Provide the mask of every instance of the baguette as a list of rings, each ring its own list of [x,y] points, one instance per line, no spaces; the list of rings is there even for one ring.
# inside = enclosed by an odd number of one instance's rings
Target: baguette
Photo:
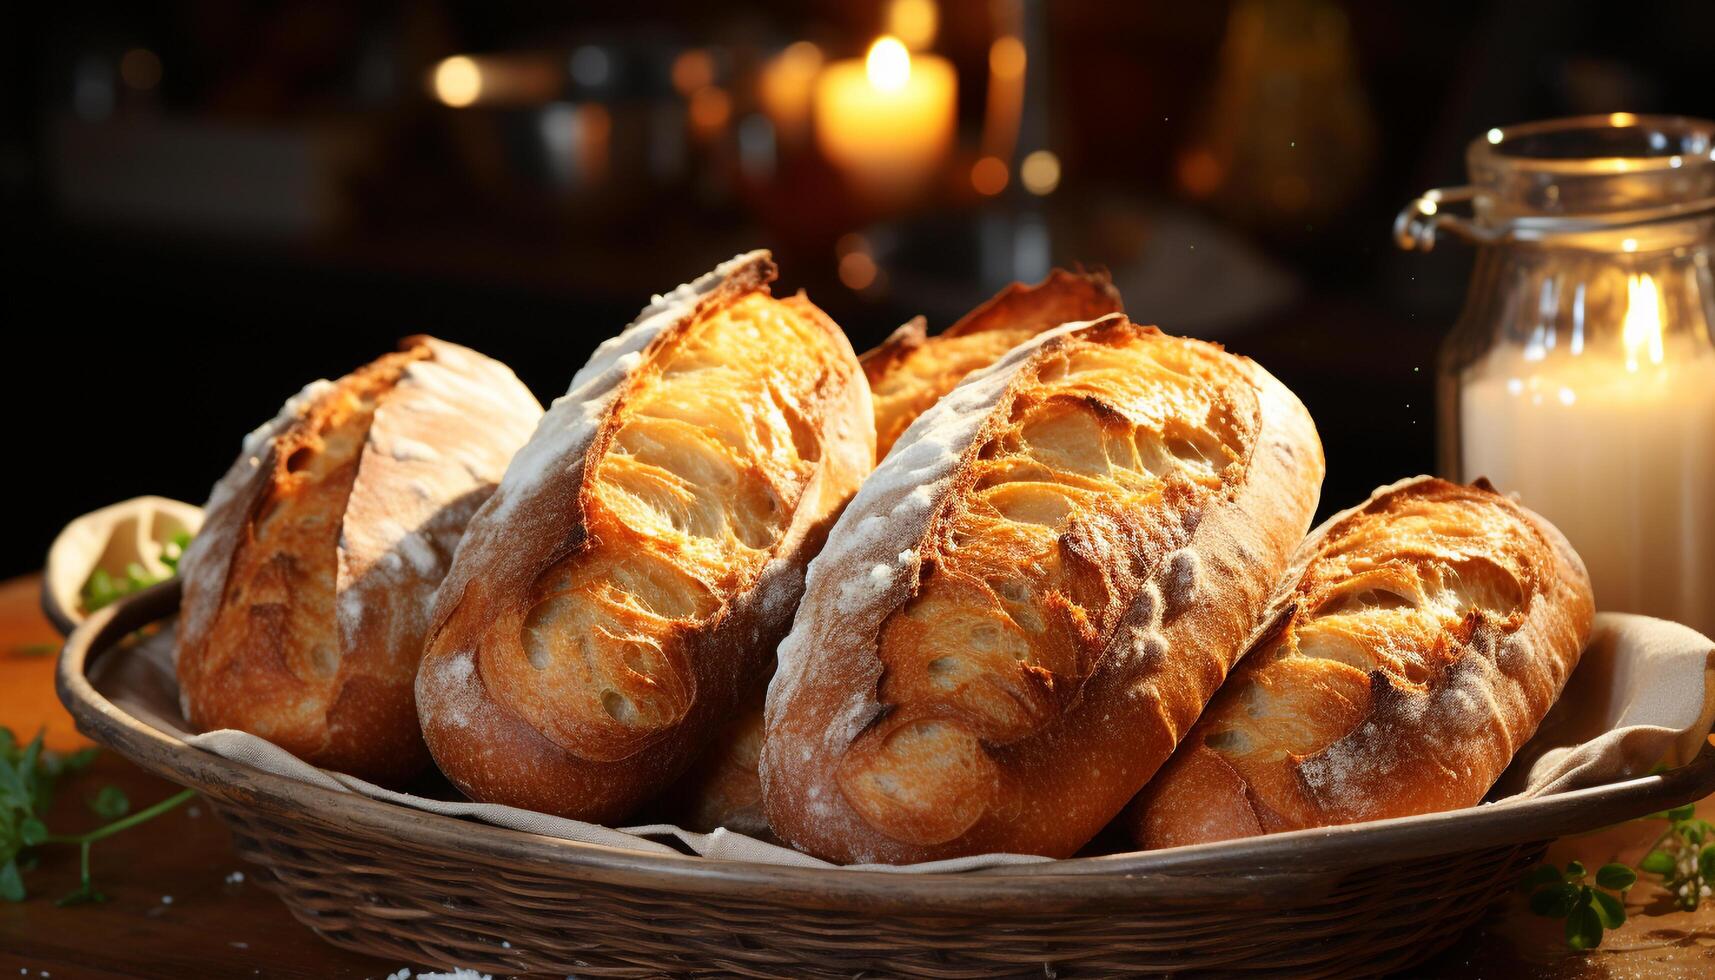
[[[212,490],[204,524],[179,564],[185,591],[175,654],[184,715],[198,729],[236,728],[267,738],[315,765],[396,784],[425,767],[429,759],[418,730],[412,690],[432,599],[467,520],[496,485],[512,453],[525,442],[542,408],[506,366],[457,345],[419,336],[337,382],[315,381],[247,439],[238,460]]]
[[[499,489],[473,520],[439,595],[417,687],[420,720],[435,760],[454,785],[473,798],[599,822],[615,822],[674,781],[765,676],[801,591],[805,564],[873,461],[873,421],[861,367],[839,327],[801,295],[776,300],[767,289],[776,269],[766,252],[752,252],[657,300],[630,327],[598,349],[511,464]]]
[[[1085,272],[1054,269],[1041,283],[1031,286],[1016,282],[971,311],[941,334],[927,337],[925,320],[918,316],[900,327],[880,345],[864,354],[862,361],[875,403],[878,459],[883,458],[913,421],[973,371],[991,365],[1015,345],[1043,331],[1068,322],[1093,320],[1111,313],[1123,313],[1123,304],[1106,271]]]
[[[1169,755],[1244,648],[1315,507],[1324,464],[1312,421],[1295,396],[1258,366],[1203,342],[1182,339],[1113,316],[1047,331],[969,378],[914,423],[844,513],[816,561],[767,698],[761,774],[766,814],[775,833],[798,848],[837,862],[912,862],[1000,850],[1068,857],[1115,816]]]
[[[1303,543],[1294,561],[1275,626],[1244,659],[1173,757],[1124,817],[1139,847],[1160,848],[1473,806],[1479,803],[1559,695],[1589,636],[1593,614],[1591,586],[1582,562],[1555,527],[1483,483],[1467,487],[1423,476],[1380,489],[1365,503],[1334,517]]]
[[[939,336],[926,337],[924,317],[915,317],[860,358],[874,401],[878,459],[885,456],[899,435],[922,413],[973,370],[989,366],[1016,344],[1054,326],[1122,311],[1121,301],[1106,272],[1073,272],[1057,269],[1035,286],[1014,283],[974,309]],[[666,813],[684,828],[706,832],[722,827],[754,836],[767,836],[758,774],[764,691],[759,685],[752,706],[722,732],[674,792]]]

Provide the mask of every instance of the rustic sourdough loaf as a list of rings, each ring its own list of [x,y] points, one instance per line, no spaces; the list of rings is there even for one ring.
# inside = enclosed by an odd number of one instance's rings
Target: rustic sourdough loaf
[[[897,329],[884,343],[860,356],[872,394],[877,434],[877,458],[883,457],[910,423],[973,370],[988,367],[1018,343],[1052,327],[1122,311],[1119,295],[1105,272],[1074,272],[1057,269],[1035,286],[1014,283],[960,319],[944,333],[927,338],[922,316]],[[758,771],[762,727],[763,691],[759,685],[752,706],[726,726],[664,803],[663,817],[684,827],[705,832],[722,827],[756,836],[767,836]]]
[[[967,379],[914,423],[846,510],[815,563],[768,695],[761,772],[767,817],[777,835],[806,851],[840,862],[909,862],[991,851],[1070,855],[1116,815],[1169,755],[1254,633],[1265,603],[1314,512],[1324,463],[1313,425],[1298,399],[1258,366],[1203,342],[1170,337],[1113,316],[1050,330]]]
[[[743,255],[657,300],[625,331],[599,348],[514,460],[496,493],[473,520],[438,597],[416,691],[424,735],[442,771],[471,797],[595,821],[615,822],[676,778],[765,675],[802,590],[804,566],[873,461],[873,420],[862,369],[840,329],[802,295],[776,300],[768,291],[776,269],[765,251]]]
[[[432,599],[467,520],[496,485],[512,453],[524,443],[541,412],[539,404],[504,365],[457,345],[420,337],[336,382],[314,382],[245,440],[241,456],[213,489],[203,526],[181,562],[185,596],[175,652],[185,716],[199,729],[234,728],[264,736],[314,764],[396,784],[429,762],[417,725],[412,690]]]
[[[1335,516],[1304,542],[1294,560],[1273,626],[1240,664],[1176,753],[1128,810],[1126,819],[1139,846],[1157,848],[1472,806],[1479,802],[1555,701],[1587,641],[1593,614],[1591,588],[1582,562],[1548,522],[1481,483],[1468,487],[1422,476],[1380,489],[1363,505]]]

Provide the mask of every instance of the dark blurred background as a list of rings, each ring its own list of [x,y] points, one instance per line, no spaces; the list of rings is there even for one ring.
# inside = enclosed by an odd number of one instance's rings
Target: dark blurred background
[[[1389,230],[1397,209],[1423,188],[1463,182],[1463,144],[1490,127],[1536,118],[1621,110],[1715,116],[1708,61],[1715,6],[1705,0],[1637,4],[1264,0],[1231,3],[957,0],[576,4],[199,1],[21,5],[0,35],[0,211],[4,217],[4,322],[11,341],[4,408],[16,531],[0,540],[0,575],[36,568],[60,524],[101,504],[149,491],[200,503],[246,433],[310,378],[340,375],[417,331],[466,343],[509,362],[545,401],[561,392],[588,352],[658,293],[751,246],[774,249],[785,289],[805,288],[865,349],[916,312],[939,329],[1006,282],[1075,261],[1110,267],[1135,319],[1218,341],[1261,362],[1300,394],[1318,420],[1330,463],[1323,512],[1351,503],[1377,484],[1433,467],[1433,353],[1461,303],[1471,255],[1455,244],[1425,256],[1395,252]],[[816,79],[835,61],[857,58],[884,32],[903,38],[920,79],[944,60],[957,84],[945,153],[884,188],[863,175],[865,147],[829,147]]]

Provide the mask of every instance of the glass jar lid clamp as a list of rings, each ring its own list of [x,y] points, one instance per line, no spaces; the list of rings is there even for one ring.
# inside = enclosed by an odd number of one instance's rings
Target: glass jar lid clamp
[[[1472,243],[1537,242],[1563,237],[1596,235],[1715,216],[1715,123],[1691,118],[1617,113],[1539,122],[1490,130],[1467,147],[1471,184],[1428,190],[1400,210],[1393,228],[1396,243],[1401,249],[1429,251],[1444,230]],[[1457,205],[1469,205],[1469,214],[1458,212]]]

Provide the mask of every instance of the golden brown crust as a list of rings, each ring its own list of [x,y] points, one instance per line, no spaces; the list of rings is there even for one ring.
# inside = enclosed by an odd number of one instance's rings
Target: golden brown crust
[[[875,401],[878,459],[884,457],[910,424],[972,371],[990,365],[1012,347],[1034,335],[1067,322],[1092,320],[1124,310],[1121,299],[1105,270],[1085,272],[1056,269],[1036,285],[1014,283],[966,315],[941,334],[928,338],[924,319],[918,316],[899,328],[880,345],[863,355],[862,361]]]
[[[925,410],[973,370],[985,368],[1024,339],[1066,322],[1088,320],[1123,310],[1120,298],[1105,270],[1090,272],[1055,269],[1038,285],[1012,284],[966,315],[942,334],[929,339],[924,316],[916,316],[898,328],[884,342],[859,357],[874,398],[877,435],[876,458],[884,457],[901,433]],[[714,743],[671,795],[669,815],[683,826],[704,831],[719,826],[759,836],[768,832],[761,815],[759,764],[762,700],[759,688],[751,716],[735,720]]]
[[[204,528],[183,561],[186,611],[179,628],[177,667],[187,717],[200,729],[237,728],[269,739],[315,764],[385,782],[400,783],[429,761],[415,722],[412,686],[431,597],[466,520],[498,480],[510,451],[523,442],[541,407],[504,367],[463,348],[416,336],[391,353],[332,384],[314,384],[247,442],[246,451],[212,495]]]
[[[1305,409],[1265,371],[1212,345],[1162,335],[1117,317],[1051,330],[957,388],[919,422],[860,491],[819,557],[769,695],[762,773],[767,814],[775,833],[804,850],[840,862],[912,862],[995,850],[1069,856],[1113,817],[1170,753],[1251,637],[1268,594],[1314,510],[1322,472],[1321,449]]]
[[[1560,534],[1544,520],[1483,484],[1470,487],[1420,477],[1378,491],[1368,502],[1329,521],[1302,545],[1282,596],[1278,626],[1247,655],[1171,760],[1128,810],[1126,819],[1140,847],[1164,847],[1472,806],[1479,802],[1556,699],[1587,641],[1593,613],[1589,582],[1581,562]]]
[[[495,498],[478,514],[438,600],[431,637],[418,680],[419,711],[426,738],[443,772],[471,797],[597,821],[615,822],[675,779],[761,678],[802,586],[802,569],[873,459],[873,421],[861,370],[841,330],[802,296],[774,299],[766,289],[775,269],[765,253],[753,253],[666,297],[592,359],[513,465]]]

